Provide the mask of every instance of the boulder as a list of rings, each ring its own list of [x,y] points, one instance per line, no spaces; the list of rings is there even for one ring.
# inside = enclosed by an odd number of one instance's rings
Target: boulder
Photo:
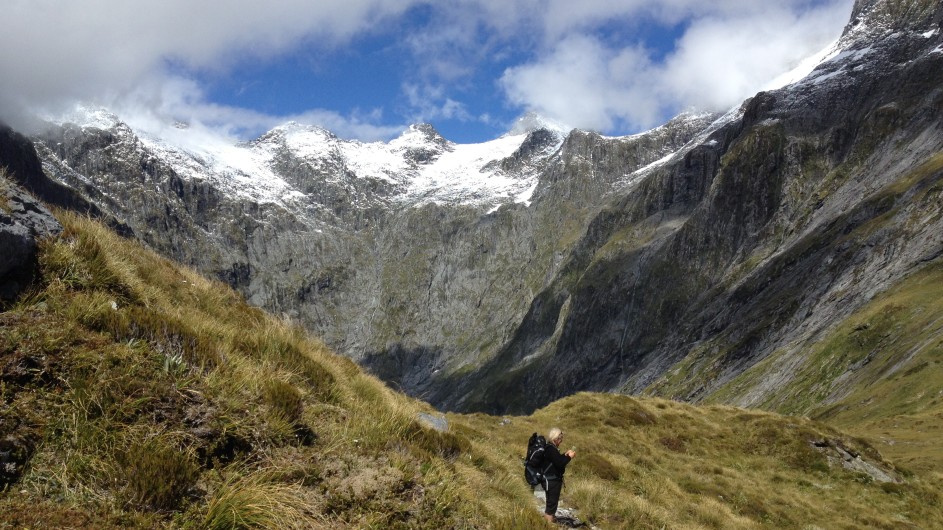
[[[63,228],[49,210],[26,192],[15,186],[4,178],[0,183],[0,261],[0,300],[8,301],[17,296],[33,277],[36,267],[36,257],[39,239],[60,233]]]

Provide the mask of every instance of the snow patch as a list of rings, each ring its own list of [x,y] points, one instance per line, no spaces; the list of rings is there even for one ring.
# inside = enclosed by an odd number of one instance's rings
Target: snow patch
[[[283,203],[305,196],[274,174],[267,166],[267,161],[251,151],[211,137],[202,138],[199,144],[186,147],[170,144],[166,140],[154,137],[146,133],[140,133],[138,137],[143,145],[153,154],[170,165],[178,175],[191,181],[211,180],[225,190],[260,203]]]
[[[819,65],[833,58],[839,53],[840,49],[838,45],[839,41],[837,39],[815,54],[804,59],[791,70],[778,76],[765,85],[762,90],[766,91],[778,89],[795,83],[805,78]]]
[[[451,199],[465,202],[479,200],[491,196],[508,196],[515,192],[519,194],[520,181],[504,174],[501,170],[484,168],[491,162],[509,157],[518,149],[527,135],[508,135],[491,141],[478,144],[467,144],[455,145],[452,151],[443,153],[438,159],[418,171],[409,184],[407,194],[412,197],[427,197],[433,200]]]
[[[357,177],[379,179],[394,183],[398,182],[397,175],[401,175],[407,171],[407,164],[402,155],[390,149],[387,144],[377,143],[364,144],[357,142],[346,142],[341,145],[340,150],[347,167],[352,170]]]
[[[287,156],[304,162],[332,179],[378,179],[393,184],[391,201],[409,204],[424,204],[430,202],[469,204],[499,204],[511,202],[529,205],[537,184],[540,162],[553,154],[562,142],[564,126],[534,115],[524,116],[512,131],[494,140],[477,144],[454,144],[446,141],[429,125],[413,125],[399,137],[387,143],[380,142],[366,143],[341,139],[323,128],[291,122],[279,126],[250,142],[242,142],[199,124],[185,125],[150,122],[129,126],[107,110],[78,106],[72,113],[49,121],[117,131],[128,143],[137,141],[149,154],[167,163],[184,179],[195,181],[212,181],[222,189],[260,203],[279,203],[287,205],[303,201],[307,196],[280,177],[275,165]],[[557,143],[521,162],[512,170],[503,169],[501,161],[515,154],[532,130],[548,129],[558,138]]]
[[[515,202],[523,204],[528,207],[531,205],[533,195],[536,190],[538,183],[536,177],[531,185],[531,186],[522,192],[515,198]]]

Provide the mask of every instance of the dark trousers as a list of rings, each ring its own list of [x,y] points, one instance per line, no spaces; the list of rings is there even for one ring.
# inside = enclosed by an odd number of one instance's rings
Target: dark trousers
[[[563,480],[548,480],[545,487],[546,493],[546,506],[545,513],[552,516],[556,513],[563,483]]]

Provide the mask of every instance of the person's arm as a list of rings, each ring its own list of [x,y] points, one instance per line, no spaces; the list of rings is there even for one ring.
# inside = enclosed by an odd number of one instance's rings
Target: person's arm
[[[545,455],[556,468],[562,472],[571,459],[570,455],[561,455],[556,447],[549,443],[545,451]]]

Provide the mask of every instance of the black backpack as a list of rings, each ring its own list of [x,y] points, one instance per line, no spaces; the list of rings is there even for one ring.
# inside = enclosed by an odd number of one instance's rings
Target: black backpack
[[[545,462],[544,456],[546,441],[544,437],[537,434],[533,433],[528,442],[526,456],[524,459],[525,478],[531,486],[543,485],[546,487],[547,480],[545,476],[552,464],[551,462]]]

